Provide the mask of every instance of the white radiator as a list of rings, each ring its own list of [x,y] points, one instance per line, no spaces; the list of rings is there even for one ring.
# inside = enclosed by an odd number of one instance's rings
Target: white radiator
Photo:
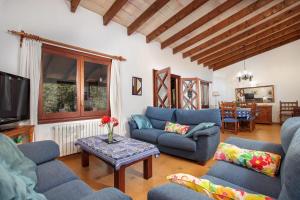
[[[54,131],[54,138],[55,142],[59,145],[60,149],[60,156],[64,156],[73,154],[79,152],[79,147],[75,146],[76,139],[92,136],[103,134],[104,134],[104,129],[100,127],[99,126],[99,120],[95,121],[87,121],[76,123],[63,124],[57,125],[53,127]]]

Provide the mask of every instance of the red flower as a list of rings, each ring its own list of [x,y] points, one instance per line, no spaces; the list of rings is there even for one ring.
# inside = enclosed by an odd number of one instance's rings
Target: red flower
[[[117,119],[113,117],[112,116],[111,121],[113,125],[113,127],[118,126],[119,123]]]
[[[107,124],[111,122],[111,118],[108,116],[103,116],[101,120],[102,125],[103,124]]]
[[[261,170],[264,168],[262,167],[267,165],[267,162],[265,162],[262,156],[256,157],[255,155],[250,161],[251,164],[254,169]]]

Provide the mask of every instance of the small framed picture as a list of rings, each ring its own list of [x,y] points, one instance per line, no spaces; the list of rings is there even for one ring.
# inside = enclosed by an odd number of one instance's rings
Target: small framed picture
[[[142,78],[134,77],[132,77],[132,95],[136,95],[141,96],[142,94]]]

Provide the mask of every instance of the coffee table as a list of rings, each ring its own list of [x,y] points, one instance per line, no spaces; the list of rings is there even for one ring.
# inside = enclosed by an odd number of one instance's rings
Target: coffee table
[[[89,155],[93,155],[102,160],[114,168],[114,186],[124,192],[125,192],[125,169],[129,166],[138,162],[143,161],[144,178],[148,179],[152,177],[152,156],[158,157],[160,153],[155,145],[144,142],[130,138],[122,137],[124,136],[114,135],[114,139],[118,141],[118,143],[108,144],[102,140],[107,139],[107,135],[101,135],[99,136],[93,136],[85,138],[78,139],[75,144],[80,146],[82,151],[81,156],[81,166],[85,167],[89,166]]]

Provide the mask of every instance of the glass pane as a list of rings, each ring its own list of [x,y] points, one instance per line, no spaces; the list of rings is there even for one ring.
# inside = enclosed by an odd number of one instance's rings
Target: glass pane
[[[85,61],[84,66],[84,111],[95,111],[106,110],[107,108],[107,71],[108,67],[106,65],[95,63]]]
[[[76,112],[77,108],[77,93],[76,84],[77,64],[77,60],[75,59],[53,54],[45,53],[43,55],[43,110],[45,113],[66,112]]]
[[[158,75],[161,80],[157,79],[157,84],[158,88],[161,88],[158,91],[158,107],[169,107],[168,94],[168,88],[166,88],[167,84],[167,83],[169,80],[169,78],[167,78],[164,80],[164,78],[166,75],[166,73],[162,73],[158,74]],[[163,81],[165,82],[161,83],[161,81],[165,80]]]

